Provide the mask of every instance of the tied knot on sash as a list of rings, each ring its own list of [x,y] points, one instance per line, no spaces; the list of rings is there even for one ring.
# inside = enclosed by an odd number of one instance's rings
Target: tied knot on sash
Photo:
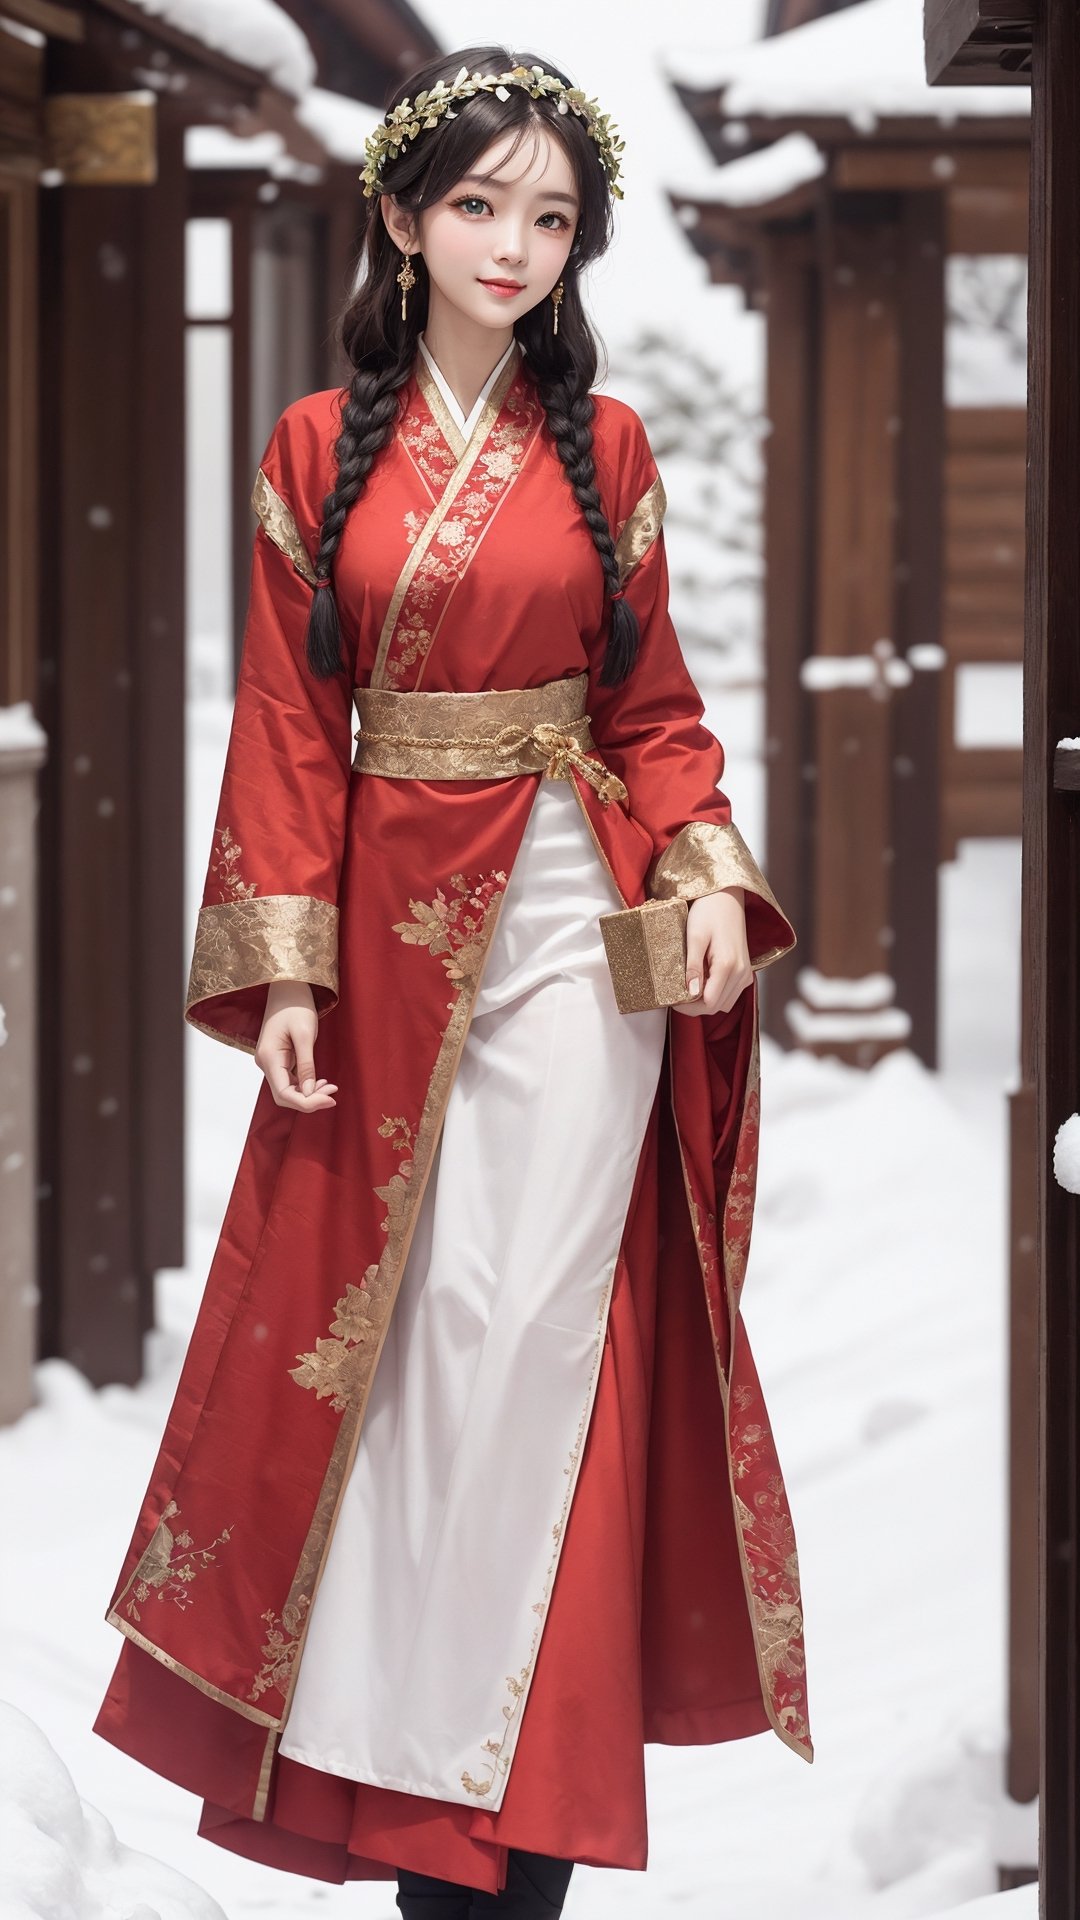
[[[603,807],[607,807],[612,797],[627,803],[628,793],[623,781],[595,757],[591,757],[582,750],[574,736],[547,722],[541,722],[528,729],[516,724],[503,728],[493,741],[494,750],[501,758],[518,754],[527,744],[533,744],[548,756],[544,770],[550,778],[566,778],[569,764],[577,768],[596,791]]]

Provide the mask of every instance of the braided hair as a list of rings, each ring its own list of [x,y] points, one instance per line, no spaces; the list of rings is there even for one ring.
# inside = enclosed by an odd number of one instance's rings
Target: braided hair
[[[446,194],[500,135],[516,134],[510,153],[540,124],[562,141],[574,171],[581,203],[578,224],[564,271],[558,335],[553,334],[546,300],[519,318],[514,331],[536,383],[548,431],[600,558],[608,602],[609,628],[599,684],[619,685],[632,670],[640,639],[637,617],[621,594],[615,543],[597,488],[592,428],[598,356],[596,337],[583,307],[579,282],[581,271],[604,252],[611,239],[612,209],[608,183],[593,142],[576,114],[560,114],[554,101],[512,86],[507,101],[484,91],[384,164],[382,180],[400,207],[415,212]],[[327,679],[342,670],[340,625],[332,581],[333,564],[347,515],[362,494],[376,457],[392,438],[427,316],[429,281],[421,254],[410,257],[417,277],[404,321],[400,313],[396,252],[375,197],[364,201],[360,281],[339,322],[342,347],[353,370],[341,411],[341,430],[334,447],[336,482],[324,502],[314,572],[327,586],[313,593],[306,639],[307,658],[315,676]],[[535,56],[487,46],[467,49],[430,62],[395,89],[385,111],[444,80],[451,83],[459,70],[501,72],[515,65],[543,65]],[[559,68],[544,67],[570,84]]]

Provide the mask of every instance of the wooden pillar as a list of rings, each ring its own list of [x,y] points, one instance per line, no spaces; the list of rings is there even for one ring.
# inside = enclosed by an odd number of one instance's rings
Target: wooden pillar
[[[153,1319],[153,1270],[182,1262],[183,1026],[182,896],[184,515],[182,278],[184,182],[180,131],[159,102],[158,182],[152,186],[62,186],[45,193],[43,211],[47,383],[43,392],[42,475],[43,632],[38,707],[51,743],[42,804],[41,1025],[42,1091],[41,1170],[42,1352],[71,1359],[95,1384],[141,1377],[143,1334]]]
[[[1025,973],[1031,1005],[1035,1087],[1036,1249],[1040,1299],[1041,1416],[1040,1421],[1041,1601],[1040,1690],[1043,1715],[1040,1778],[1040,1911],[1050,1920],[1073,1920],[1080,1908],[1080,1227],[1080,1198],[1055,1181],[1052,1162],[1056,1129],[1080,1107],[1080,798],[1057,740],[1080,735],[1080,385],[1076,367],[1080,334],[1080,14],[1065,0],[1042,0],[1033,29],[1026,617],[1025,621],[1023,941]]]
[[[765,236],[762,252],[763,305],[767,322],[766,409],[771,428],[765,443],[764,537],[765,743],[767,834],[763,858],[774,890],[791,915],[800,943],[796,961],[814,951],[814,898],[810,880],[814,850],[815,800],[811,705],[799,679],[802,661],[812,651],[817,410],[817,275],[812,236],[806,233]],[[793,1037],[784,1009],[794,990],[795,968],[790,968],[775,982],[770,968],[762,981],[761,1026],[781,1045],[790,1046]]]
[[[911,678],[896,688],[892,705],[890,840],[892,959],[897,1001],[911,1019],[908,1045],[930,1069],[938,1065],[938,983],[941,774],[941,689],[944,664],[942,560],[945,438],[945,205],[940,192],[904,194],[900,207],[900,389],[902,404],[897,437],[897,514],[894,580],[896,649]]]
[[[897,450],[901,412],[901,240],[895,196],[866,193],[833,195],[821,239],[820,392],[814,623],[815,653],[803,662],[802,681],[812,702],[816,770],[813,869],[816,909],[813,936],[798,978],[799,994],[786,1009],[792,1030],[802,1044],[865,1066],[910,1038],[911,1016],[896,1000],[892,873],[894,690],[909,683],[911,670],[898,656],[895,634],[899,499]]]

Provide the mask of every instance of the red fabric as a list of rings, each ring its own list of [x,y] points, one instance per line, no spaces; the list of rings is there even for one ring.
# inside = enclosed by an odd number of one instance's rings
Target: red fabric
[[[645,1866],[644,1741],[711,1743],[772,1728],[809,1759],[797,1559],[782,1478],[739,1306],[752,1220],[758,1125],[756,986],[726,1015],[669,1019],[669,1047],[628,1213],[594,1408],[521,1731],[501,1808],[428,1800],[325,1776],[275,1753],[334,1501],[358,1438],[374,1327],[392,1299],[481,962],[536,790],[535,775],[473,782],[351,777],[351,685],[460,690],[531,686],[586,671],[595,748],[629,791],[606,809],[580,772],[574,786],[599,848],[628,903],[644,899],[650,865],[686,821],[727,822],[722,747],[707,729],[668,614],[662,535],[654,538],[625,584],[642,626],[641,657],[624,689],[599,687],[605,595],[598,560],[545,429],[528,375],[518,372],[460,494],[447,494],[455,465],[414,383],[398,431],[346,527],[334,572],[350,657],[343,675],[317,682],[302,657],[311,587],[265,530],[257,534],[242,670],[203,904],[327,902],[339,909],[339,997],[320,987],[316,1070],[339,1085],[337,1108],[299,1117],[260,1092],[170,1416],[108,1616],[128,1635],[94,1730],[205,1799],[200,1833],[257,1859],[324,1878],[390,1877],[398,1864],[497,1889],[510,1845],[600,1864]],[[286,410],[262,467],[312,552],[331,471],[338,395],[322,393]],[[622,529],[657,477],[639,420],[615,401],[597,403],[597,474],[612,528]],[[192,1015],[211,1032],[251,1049],[261,1024],[266,982],[253,976],[199,1003]],[[751,952],[791,935],[783,915],[747,894]],[[440,500],[446,540],[433,541],[386,619],[418,533]]]

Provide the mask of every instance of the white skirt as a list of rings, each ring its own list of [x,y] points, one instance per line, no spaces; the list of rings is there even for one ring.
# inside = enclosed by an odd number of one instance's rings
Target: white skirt
[[[525,1708],[593,1404],[613,1278],[639,1154],[659,1078],[667,1010],[618,1014],[597,916],[622,905],[568,781],[541,781],[501,906],[353,1462],[314,1599],[280,1753],[331,1774],[428,1797],[497,1809],[501,1804]]]

